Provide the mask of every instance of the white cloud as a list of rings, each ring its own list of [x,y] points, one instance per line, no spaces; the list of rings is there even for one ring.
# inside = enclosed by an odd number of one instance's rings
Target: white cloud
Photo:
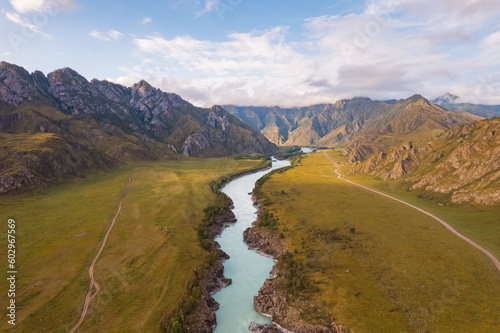
[[[195,17],[196,18],[198,18],[210,12],[215,11],[219,8],[220,4],[220,0],[205,0],[205,3],[204,8],[201,9],[196,12]]]
[[[493,47],[499,47],[500,45],[500,30],[495,32],[494,32],[489,35],[485,38],[482,40],[483,47],[488,47],[486,48]]]
[[[24,28],[26,28],[37,34],[38,34],[48,39],[52,39],[52,36],[46,33],[45,33],[41,30],[42,28],[36,25],[32,24],[29,20],[14,12],[9,12],[4,9],[1,9],[2,13],[5,14],[6,18]]]
[[[124,34],[118,31],[113,29],[110,29],[106,32],[100,32],[96,30],[92,30],[89,34],[89,36],[90,36],[103,41],[115,41],[120,39],[124,37]]]
[[[491,31],[500,12],[500,1],[490,0],[369,0],[363,12],[344,15],[313,17],[304,21],[302,39],[292,40],[287,27],[275,27],[267,30],[228,34],[225,41],[200,40],[188,35],[168,39],[159,34],[133,38],[137,56],[146,60],[133,68],[122,68],[125,75],[117,80],[121,82],[132,82],[144,78],[162,89],[177,93],[194,103],[205,106],[233,103],[237,104],[297,106],[334,101],[339,98],[365,96],[375,99],[405,98],[418,92],[431,99],[450,91],[459,94],[464,99],[484,103],[500,103],[499,76],[490,76],[491,72],[500,72],[500,59],[497,52],[500,41],[500,31]],[[205,6],[198,16],[217,9],[218,1],[205,1]]]
[[[141,20],[141,24],[145,25],[148,24],[152,23],[152,21],[153,21],[151,17],[144,17],[142,21]]]
[[[51,12],[55,9],[62,9],[67,10],[75,8],[76,4],[74,0],[9,0],[12,6],[17,12],[22,14],[30,12]]]
[[[169,40],[159,35],[155,35],[144,38],[137,38],[133,41],[142,52],[159,56],[166,62],[178,62],[189,71],[220,75],[229,75],[236,71],[239,75],[245,74],[272,73],[279,75],[290,73],[289,65],[294,64],[299,68],[307,64],[307,59],[304,58],[289,45],[283,41],[287,32],[287,27],[277,27],[266,31],[254,31],[247,33],[232,33],[228,35],[229,41],[221,42],[204,41],[195,39],[190,36],[180,36]],[[302,64],[297,63],[303,60]]]

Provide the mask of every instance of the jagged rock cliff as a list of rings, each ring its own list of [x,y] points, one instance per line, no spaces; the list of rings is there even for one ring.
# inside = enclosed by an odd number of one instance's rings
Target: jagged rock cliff
[[[37,186],[47,186],[59,179],[83,175],[85,170],[103,169],[131,160],[165,158],[178,158],[176,153],[181,152],[185,155],[199,157],[217,157],[251,153],[270,154],[278,152],[276,146],[269,142],[264,136],[218,106],[209,109],[197,108],[174,93],[167,93],[153,87],[145,81],[141,81],[129,88],[106,81],[93,80],[89,81],[70,68],[57,70],[47,75],[37,71],[31,74],[21,67],[1,61],[0,66],[0,138],[5,144],[0,150],[0,154],[3,158],[0,167],[0,193],[17,191]]]
[[[405,143],[378,155],[373,155],[363,163],[353,168],[359,172],[369,172],[380,177],[385,180],[406,177],[407,181],[411,184],[410,189],[423,189],[427,192],[432,192],[444,194],[449,197],[450,201],[455,203],[474,202],[482,204],[496,204],[500,202],[500,117],[461,126],[443,133],[438,137],[420,144],[409,142]]]

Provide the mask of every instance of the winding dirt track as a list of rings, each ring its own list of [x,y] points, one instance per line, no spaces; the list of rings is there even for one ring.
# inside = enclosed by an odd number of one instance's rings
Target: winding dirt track
[[[100,290],[100,285],[94,278],[94,269],[95,265],[101,254],[106,244],[109,235],[121,211],[122,207],[122,203],[124,198],[128,192],[130,188],[131,179],[132,176],[130,175],[125,189],[120,198],[118,209],[108,229],[100,247],[90,266],[88,270],[90,281],[89,288],[85,300],[82,312],[80,317],[77,323],[73,327],[69,333],[74,333],[78,328],[83,321],[87,313],[90,303]]]
[[[441,224],[454,234],[467,242],[480,251],[488,257],[499,272],[500,272],[500,261],[491,253],[478,244],[473,241],[460,233],[447,223],[441,219],[430,213],[420,208],[406,202],[383,193],[356,183],[346,179],[342,178],[341,174],[338,171],[339,167],[326,153],[324,150],[324,154],[336,168],[335,172],[338,178],[349,183],[394,200],[415,209],[439,222]]]

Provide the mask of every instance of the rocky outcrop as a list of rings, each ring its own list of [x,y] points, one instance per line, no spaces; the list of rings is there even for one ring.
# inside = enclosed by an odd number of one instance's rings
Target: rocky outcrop
[[[495,118],[474,124],[470,124],[445,133],[431,144],[435,147],[434,154],[428,158],[427,162],[436,164],[431,170],[422,170],[408,179],[413,184],[412,189],[423,188],[427,191],[450,194],[452,202],[458,203],[471,202],[482,204],[494,204],[500,202],[500,189],[498,181],[500,177],[500,118]]]
[[[253,322],[251,322],[248,328],[249,328],[249,330],[255,333],[279,333],[284,332],[284,331],[277,328],[276,326],[268,324],[260,324]]]
[[[423,189],[425,192],[445,194],[451,202],[460,204],[470,202],[481,204],[496,204],[500,202],[500,185],[498,187],[500,176],[500,118],[496,118],[471,124],[467,124],[445,132],[438,137],[424,143],[416,144],[412,142],[406,142],[384,152],[370,157],[364,162],[353,167],[352,172],[372,173],[384,180],[406,177],[411,190]]]
[[[202,276],[198,285],[201,292],[201,296],[195,308],[185,319],[184,325],[188,333],[212,333],[217,324],[215,312],[219,307],[219,305],[212,296],[219,291],[232,283],[231,279],[224,277],[224,271],[223,260],[229,259],[229,256],[219,248],[219,244],[213,240],[220,234],[227,224],[236,222],[234,212],[230,211],[215,218],[215,223],[209,229],[209,238],[211,241],[211,251],[217,254],[217,259],[205,270],[196,274]],[[226,200],[226,204],[230,209],[234,208],[232,200],[228,197]]]
[[[248,245],[249,249],[255,250],[259,253],[263,255],[277,260],[277,258],[287,250],[287,248],[284,243],[280,240],[278,235],[269,231],[268,229],[263,227],[254,226],[245,230],[243,235],[245,243]]]
[[[346,156],[348,156],[348,161],[352,164],[356,164],[364,160],[373,153],[373,152],[372,148],[368,145],[362,144],[352,144],[346,148],[343,153]]]
[[[217,324],[216,319],[215,311],[219,308],[219,304],[211,296],[221,289],[227,286],[231,283],[230,279],[225,278],[223,274],[224,270],[221,260],[221,258],[228,255],[219,250],[218,252],[219,258],[207,269],[201,273],[203,275],[199,283],[199,288],[201,292],[201,297],[193,311],[189,313],[185,320],[185,327],[188,333],[212,333]]]
[[[16,107],[31,101],[39,101],[54,102],[48,92],[48,82],[45,76],[41,72],[37,71],[32,75],[23,68],[21,67],[4,62],[0,62],[0,99],[10,105]]]
[[[395,179],[409,175],[419,168],[420,163],[422,159],[431,149],[427,144],[422,148],[416,147],[418,146],[409,140],[386,152],[382,152],[378,154],[370,156],[365,162],[357,166],[353,167],[353,172],[371,173],[379,177],[384,180]]]
[[[201,127],[197,132],[189,136],[185,141],[182,148],[183,154],[186,156],[199,156],[202,152],[207,150],[214,146],[224,144],[225,138],[221,133],[215,132],[210,131],[207,127]]]

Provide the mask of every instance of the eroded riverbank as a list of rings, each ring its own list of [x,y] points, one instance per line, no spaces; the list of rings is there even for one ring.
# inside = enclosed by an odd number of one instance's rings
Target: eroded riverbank
[[[228,184],[221,190],[232,199],[234,205],[232,210],[235,215],[237,222],[228,226],[216,240],[220,245],[222,250],[231,258],[224,261],[224,275],[233,282],[212,297],[219,303],[219,308],[216,312],[217,326],[213,332],[218,333],[228,333],[249,332],[248,327],[252,321],[263,324],[271,322],[269,318],[263,316],[254,310],[253,298],[258,292],[266,279],[270,277],[270,272],[275,263],[272,259],[261,255],[255,251],[249,250],[243,239],[243,232],[252,225],[256,218],[257,209],[253,204],[251,193],[257,180],[272,170],[291,165],[289,161],[283,161],[273,160],[272,168],[235,179]]]

